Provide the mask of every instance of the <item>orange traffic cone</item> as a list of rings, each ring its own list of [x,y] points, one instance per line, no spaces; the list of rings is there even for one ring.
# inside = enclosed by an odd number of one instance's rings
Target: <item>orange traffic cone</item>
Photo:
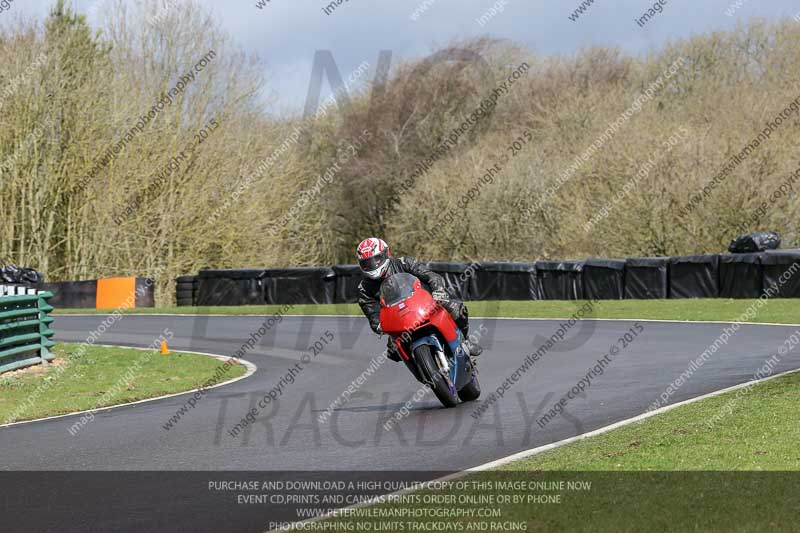
[[[165,340],[162,340],[161,343],[161,348],[160,353],[163,355],[167,355],[170,353],[168,349],[167,344]]]

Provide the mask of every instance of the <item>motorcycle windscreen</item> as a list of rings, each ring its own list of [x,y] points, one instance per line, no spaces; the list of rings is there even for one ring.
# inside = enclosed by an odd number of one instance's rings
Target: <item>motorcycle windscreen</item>
[[[407,273],[400,273],[390,276],[382,283],[380,291],[380,296],[387,307],[391,307],[409,298],[414,294],[415,286],[420,281],[414,276]]]

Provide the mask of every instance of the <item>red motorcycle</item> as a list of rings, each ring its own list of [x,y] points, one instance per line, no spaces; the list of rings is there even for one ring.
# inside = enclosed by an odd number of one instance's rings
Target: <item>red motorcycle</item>
[[[445,407],[455,407],[459,398],[464,402],[476,400],[480,395],[477,369],[468,352],[463,335],[448,312],[436,302],[417,277],[407,273],[398,273],[387,278],[381,285],[380,296],[381,309],[380,320],[382,330],[394,339],[401,358],[418,381],[429,386]]]

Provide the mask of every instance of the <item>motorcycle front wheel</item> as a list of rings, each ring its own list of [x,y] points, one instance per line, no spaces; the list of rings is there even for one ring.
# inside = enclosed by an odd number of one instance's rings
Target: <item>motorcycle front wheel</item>
[[[467,402],[476,400],[480,396],[481,392],[480,384],[479,383],[477,373],[473,372],[472,378],[470,382],[458,391],[458,395],[462,401]]]
[[[417,347],[414,351],[415,358],[421,370],[430,381],[428,385],[432,390],[443,406],[448,408],[456,406],[458,402],[458,397],[456,392],[449,387],[450,380],[445,377],[444,371],[440,369],[431,350],[431,346],[423,344]]]

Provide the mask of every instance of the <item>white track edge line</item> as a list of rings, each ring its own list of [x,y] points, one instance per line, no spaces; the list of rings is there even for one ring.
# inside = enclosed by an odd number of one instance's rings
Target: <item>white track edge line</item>
[[[618,428],[633,424],[682,406],[720,395],[753,385],[763,383],[781,377],[800,372],[798,368],[763,378],[742,383],[672,404],[625,419],[589,432],[520,452],[489,462],[462,470],[446,476],[420,483],[414,487],[404,489],[387,494],[381,495],[384,500],[421,490],[425,490],[436,484],[461,478],[473,473],[485,471],[501,466],[579,441],[606,433]],[[381,502],[378,496],[366,501],[332,511],[321,516],[291,523],[291,527],[284,527],[268,531],[268,533],[296,530],[302,531],[303,526],[319,521],[335,518],[339,514],[345,511],[375,505]]]
[[[201,389],[197,388],[187,391],[181,392],[110,406],[103,407],[96,409],[91,409],[36,419],[14,422],[0,425],[0,429],[8,427],[80,415],[91,412],[94,413],[102,412],[123,407],[145,403],[195,393]],[[214,385],[203,390],[211,390],[222,386],[231,384],[244,379],[255,373],[257,367],[254,363],[239,358],[237,362],[242,364],[246,369],[245,374],[236,378]],[[208,356],[222,361],[226,361],[234,358],[229,356],[200,352],[184,350],[176,350],[177,352]],[[126,348],[138,350],[150,350],[148,348],[112,345],[98,344],[94,346],[117,348]]]

